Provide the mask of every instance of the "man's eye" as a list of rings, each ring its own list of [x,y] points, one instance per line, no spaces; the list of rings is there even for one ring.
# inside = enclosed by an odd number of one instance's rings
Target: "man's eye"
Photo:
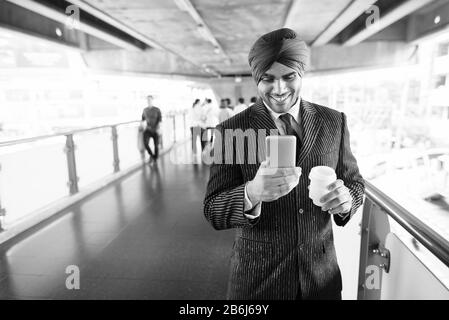
[[[290,75],[284,78],[286,80],[292,80],[296,78],[296,74],[291,74],[293,75]]]
[[[269,77],[264,77],[263,76],[262,81],[267,82],[272,82],[273,80],[273,78]]]

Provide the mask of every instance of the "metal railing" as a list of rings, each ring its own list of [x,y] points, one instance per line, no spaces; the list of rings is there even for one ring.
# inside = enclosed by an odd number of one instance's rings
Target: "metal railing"
[[[141,122],[138,120],[105,125],[70,131],[21,139],[0,142],[0,148],[4,147],[8,147],[36,142],[57,137],[65,137],[65,144],[64,151],[66,155],[68,180],[67,185],[70,196],[79,193],[79,178],[77,173],[76,148],[74,136],[78,134],[104,129],[110,129],[111,133],[113,164],[113,173],[117,173],[121,170],[119,153],[118,132],[117,127],[133,124],[138,124]],[[184,134],[180,135],[183,138],[187,137],[187,133],[186,112],[172,112],[164,115],[163,124],[166,123],[165,129],[171,131],[171,141],[164,141],[173,144],[177,142],[179,138],[180,129],[184,129]],[[7,209],[2,204],[2,196],[0,193],[0,232],[3,230],[4,224],[3,222],[7,213]],[[141,149],[141,158],[143,162],[145,158],[145,151]],[[0,175],[2,169],[0,164]],[[178,124],[182,121],[183,125]]]
[[[384,272],[389,273],[390,263],[394,259],[398,263],[397,257],[391,257],[389,251],[386,247],[386,240],[388,235],[392,232],[389,217],[393,219],[404,231],[412,237],[412,242],[418,241],[436,258],[447,267],[449,267],[449,241],[435,231],[414,215],[393,200],[369,182],[365,181],[366,187],[366,194],[361,225],[361,234],[360,255],[358,289],[358,299],[378,300],[381,296],[381,287],[374,290],[367,290],[365,283],[367,277],[366,272],[368,266],[377,266]]]
[[[446,265],[449,267],[449,241],[441,236],[411,213],[402,207],[369,182],[366,182],[366,196],[383,210],[398,223],[409,233]]]

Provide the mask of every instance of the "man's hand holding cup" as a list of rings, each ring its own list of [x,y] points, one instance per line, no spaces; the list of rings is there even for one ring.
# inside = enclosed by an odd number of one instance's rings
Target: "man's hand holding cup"
[[[332,183],[328,187],[329,193],[328,193],[320,199],[320,202],[324,203],[322,207],[322,211],[327,211],[331,214],[337,214],[342,215],[347,213],[351,211],[352,205],[352,196],[351,196],[348,188],[344,185],[343,181],[339,179]]]
[[[309,191],[309,196],[313,201],[314,204],[321,207],[322,211],[326,211],[331,214],[338,214],[342,216],[350,211],[352,207],[352,197],[350,194],[349,189],[345,186],[343,181],[339,179],[338,180],[334,169],[326,166],[319,166],[312,168],[312,169],[309,175],[310,182]]]

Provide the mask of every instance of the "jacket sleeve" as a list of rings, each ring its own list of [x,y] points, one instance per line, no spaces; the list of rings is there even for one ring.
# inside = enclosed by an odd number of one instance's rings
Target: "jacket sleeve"
[[[232,164],[225,164],[225,150],[232,150],[233,145],[233,141],[227,141],[224,137],[224,129],[220,124],[215,128],[214,151],[214,161],[210,168],[210,175],[204,202],[204,213],[205,217],[216,230],[221,230],[233,228],[251,227],[257,223],[260,218],[252,219],[247,218],[244,213],[244,205],[245,193],[244,195],[245,184],[239,164],[235,164],[235,159],[233,159]],[[222,156],[217,158],[216,152],[222,152]],[[222,148],[217,148],[219,143]],[[217,139],[217,135],[223,137]]]
[[[339,226],[343,226],[347,224],[351,218],[356,212],[363,202],[364,188],[365,190],[364,180],[361,175],[355,158],[351,151],[350,144],[350,136],[347,124],[346,114],[342,113],[342,135],[338,161],[336,171],[337,177],[343,181],[345,186],[348,188],[353,200],[351,210],[346,216],[342,217],[338,215],[334,215],[334,221]]]

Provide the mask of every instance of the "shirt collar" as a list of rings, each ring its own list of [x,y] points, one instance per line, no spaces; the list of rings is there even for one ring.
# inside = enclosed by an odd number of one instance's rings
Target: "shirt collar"
[[[298,99],[296,103],[289,109],[287,113],[291,114],[295,120],[298,120],[299,111],[301,99],[301,97],[298,97]],[[271,116],[274,120],[276,120],[282,115],[286,113],[278,113],[273,110],[263,101],[264,104],[268,110]]]

